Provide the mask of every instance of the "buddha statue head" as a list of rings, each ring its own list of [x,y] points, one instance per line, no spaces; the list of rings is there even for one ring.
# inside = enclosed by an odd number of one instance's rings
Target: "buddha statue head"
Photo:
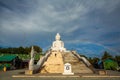
[[[55,39],[56,37],[56,41],[60,40],[60,36],[59,33],[57,33]]]

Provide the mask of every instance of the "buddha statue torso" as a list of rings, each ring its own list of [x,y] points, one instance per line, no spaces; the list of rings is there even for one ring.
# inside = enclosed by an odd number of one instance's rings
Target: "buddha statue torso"
[[[53,44],[51,48],[52,50],[56,50],[65,51],[66,49],[65,50],[63,41],[61,41],[59,33],[58,32],[55,39],[57,40],[53,42]]]

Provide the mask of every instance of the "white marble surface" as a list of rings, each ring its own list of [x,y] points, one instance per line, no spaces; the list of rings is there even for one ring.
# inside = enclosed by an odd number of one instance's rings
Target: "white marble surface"
[[[30,55],[31,53],[31,58],[29,62],[29,70],[34,70],[34,58],[35,54],[34,53],[34,49],[32,45],[31,51]]]
[[[61,40],[60,34],[58,33],[57,32],[55,39],[55,40],[52,45],[51,49],[57,51],[66,51],[66,49],[64,47],[64,42],[62,41]]]

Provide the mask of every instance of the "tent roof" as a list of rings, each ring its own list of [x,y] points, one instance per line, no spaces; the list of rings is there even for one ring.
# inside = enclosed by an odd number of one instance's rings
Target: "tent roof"
[[[4,62],[11,61],[17,57],[16,55],[5,55],[0,57],[0,62],[3,62],[6,61]]]
[[[104,60],[104,62],[115,62],[115,61],[111,59],[108,59]]]

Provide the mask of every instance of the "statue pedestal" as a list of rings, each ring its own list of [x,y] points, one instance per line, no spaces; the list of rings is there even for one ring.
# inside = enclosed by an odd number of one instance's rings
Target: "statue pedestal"
[[[33,70],[25,70],[25,74],[29,74],[32,75],[33,74]]]

